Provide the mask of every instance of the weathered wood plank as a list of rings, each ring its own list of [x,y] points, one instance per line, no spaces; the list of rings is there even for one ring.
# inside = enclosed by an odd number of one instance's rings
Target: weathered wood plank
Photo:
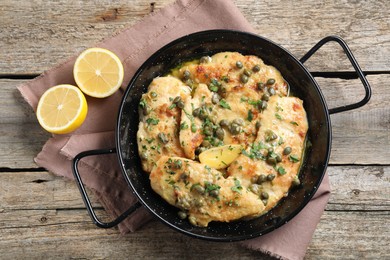
[[[220,259],[221,255],[244,259],[272,259],[257,252],[249,250],[236,243],[213,243],[191,238],[174,231],[157,221],[151,222],[136,232],[121,237],[115,229],[99,229],[89,222],[89,218],[86,213],[80,210],[19,210],[17,211],[3,211],[0,215],[1,221],[0,234],[2,238],[0,242],[0,251],[3,259],[22,258],[27,254],[32,259],[41,258],[43,252],[52,258],[99,258],[122,259],[130,257],[134,259],[171,259],[175,258],[186,259]],[[306,259],[324,259],[337,258],[342,255],[344,259],[385,259],[389,257],[388,244],[389,230],[387,224],[390,219],[388,212],[340,212],[326,211],[322,217],[307,252]]]
[[[46,209],[74,209],[85,208],[83,204],[78,190],[76,184],[72,181],[55,176],[47,172],[0,172],[0,209],[7,210],[27,210]],[[330,210],[353,210],[357,211],[372,210],[390,210],[390,166],[363,167],[355,166],[330,166],[327,171],[330,177],[331,189],[331,195],[327,209]],[[91,201],[96,201],[92,195]]]
[[[164,0],[152,2],[137,0],[128,1],[122,0],[113,2],[101,1],[40,1],[20,3],[14,0],[8,0],[0,2],[0,7],[2,19],[0,63],[0,75],[15,74],[38,74],[64,60],[68,57],[137,22],[153,10],[155,11],[173,2],[173,0]],[[385,0],[375,1],[332,1],[315,3],[309,0],[291,1],[260,1],[234,0],[234,2],[260,35],[268,38],[286,48],[298,57],[302,57],[317,41],[328,35],[339,35],[346,40],[364,70],[381,71],[390,70],[390,62],[388,58],[390,54],[389,14],[390,2]],[[313,70],[350,70],[351,66],[345,60],[340,48],[335,48],[336,44],[330,44],[308,61],[308,66]]]
[[[381,74],[367,76],[373,88],[372,100],[363,108],[330,116],[331,117],[333,136],[331,159],[331,164],[388,164],[390,156],[390,115],[388,103],[390,99],[390,94],[387,87],[390,80],[390,74]],[[0,79],[0,116],[1,120],[0,139],[1,144],[0,151],[0,167],[29,168],[37,167],[32,161],[50,135],[40,128],[32,110],[23,100],[16,88],[20,84],[26,80],[16,80]],[[365,95],[359,80],[350,80],[317,78],[329,107],[333,107],[358,101]]]

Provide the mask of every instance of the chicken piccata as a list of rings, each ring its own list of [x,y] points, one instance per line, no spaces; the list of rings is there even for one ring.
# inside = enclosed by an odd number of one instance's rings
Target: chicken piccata
[[[148,91],[142,96],[139,107],[139,128],[137,134],[138,150],[144,171],[148,173],[153,190],[170,204],[178,208],[178,216],[183,219],[187,218],[192,225],[205,227],[212,221],[226,222],[257,217],[269,211],[284,197],[288,195],[289,189],[300,182],[298,176],[303,159],[308,123],[302,100],[296,97],[289,96],[289,86],[277,69],[264,63],[259,57],[232,52],[223,52],[184,63],[165,76],[155,78],[148,87]]]

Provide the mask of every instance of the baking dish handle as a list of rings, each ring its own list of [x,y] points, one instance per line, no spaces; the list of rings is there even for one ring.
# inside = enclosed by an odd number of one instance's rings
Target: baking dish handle
[[[116,149],[115,148],[111,149],[102,149],[85,151],[80,153],[73,159],[72,170],[83,200],[85,204],[89,214],[95,225],[101,228],[109,228],[113,227],[117,225],[121,222],[128,216],[141,206],[141,202],[138,202],[133,205],[114,220],[110,222],[104,222],[99,219],[95,213],[85,188],[78,170],[78,164],[82,158],[89,156],[116,153]]]
[[[327,36],[321,40],[313,47],[300,59],[301,63],[305,62],[321,47],[325,44],[332,41],[337,42],[343,49],[345,53],[362,83],[365,90],[365,97],[359,102],[352,104],[342,106],[330,109],[329,108],[329,113],[332,114],[346,111],[358,108],[364,105],[370,100],[371,96],[371,88],[367,80],[351,51],[343,39],[337,36]]]

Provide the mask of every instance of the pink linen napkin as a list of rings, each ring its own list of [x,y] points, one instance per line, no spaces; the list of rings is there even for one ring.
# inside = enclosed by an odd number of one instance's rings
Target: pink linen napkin
[[[182,36],[198,31],[213,29],[232,29],[256,33],[233,3],[226,0],[179,0],[158,12],[152,13],[133,26],[95,45],[106,48],[116,53],[123,63],[125,71],[125,78],[121,89],[111,96],[104,99],[98,99],[87,97],[89,111],[85,122],[79,129],[69,135],[54,135],[49,139],[35,159],[37,164],[55,174],[73,179],[71,168],[72,159],[80,152],[91,149],[110,148],[115,147],[115,138],[114,133],[119,105],[125,88],[138,67],[150,56],[161,47],[171,41]],[[329,194],[329,184],[327,174],[322,184],[312,200],[302,212],[291,221],[277,230],[258,238],[242,242],[244,246],[279,258],[290,259],[302,259],[305,253],[328,200]],[[123,177],[115,155],[105,155],[107,158],[88,157],[82,160],[79,165],[81,175],[85,185],[93,191],[101,204],[113,218],[119,215],[137,201]],[[77,54],[57,66],[45,72],[37,78],[22,85],[18,88],[25,100],[36,110],[38,101],[43,92],[52,86],[65,83],[75,84],[72,73],[73,65]],[[152,218],[144,208],[139,208],[118,226],[122,234],[134,231]]]

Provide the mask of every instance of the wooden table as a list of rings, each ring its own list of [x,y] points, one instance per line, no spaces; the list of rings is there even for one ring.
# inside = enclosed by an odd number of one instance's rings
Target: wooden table
[[[110,259],[127,258],[135,259],[152,258],[210,258],[219,259],[222,255],[246,259],[258,258],[261,254],[246,249],[235,243],[212,243],[193,239],[178,233],[158,222],[152,222],[137,232],[123,237],[116,229],[102,230],[93,225],[87,213],[75,184],[52,174],[34,164],[33,159],[49,136],[39,126],[32,110],[22,99],[16,88],[20,84],[38,75],[67,57],[136,22],[150,12],[154,12],[172,2],[167,0],[153,2],[144,0],[90,1],[61,0],[55,1],[30,1],[2,0],[0,4],[0,121],[0,259],[37,258],[106,258]],[[372,100],[363,107],[349,112],[332,115],[333,137],[331,160],[327,171],[330,177],[332,195],[307,251],[306,259],[323,259],[330,258],[359,259],[364,258],[389,259],[390,188],[390,2],[386,0],[376,1],[313,1],[309,0],[289,1],[270,1],[234,0],[236,4],[258,33],[280,44],[292,52],[296,57],[300,57],[322,38],[333,34],[341,36],[349,45],[371,84],[373,92]],[[307,62],[307,67],[315,74],[330,107],[357,101],[364,97],[363,89],[338,45],[329,44]]]

